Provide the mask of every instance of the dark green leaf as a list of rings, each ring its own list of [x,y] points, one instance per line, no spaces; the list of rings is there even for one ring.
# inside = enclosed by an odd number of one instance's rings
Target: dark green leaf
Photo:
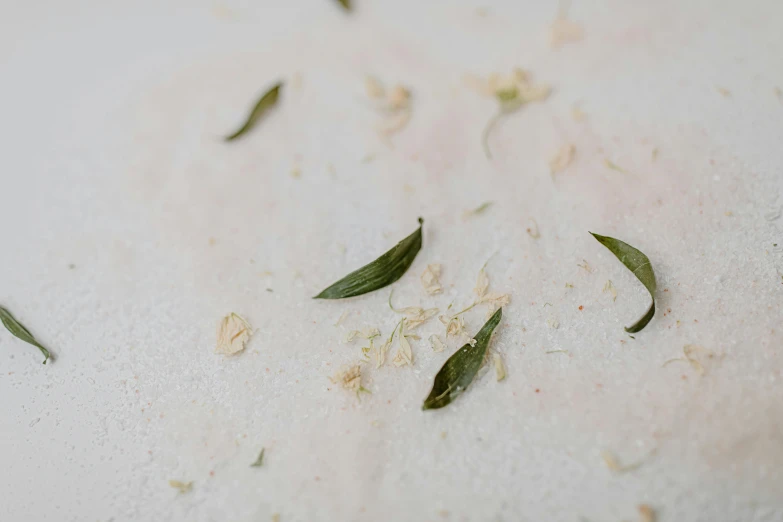
[[[264,464],[263,463],[265,448],[262,448],[262,449],[258,457],[255,462],[250,466],[252,467],[260,467]]]
[[[649,258],[640,251],[624,242],[620,240],[590,232],[595,238],[615,255],[638,279],[648,290],[652,299],[652,303],[645,315],[630,327],[626,327],[625,331],[629,333],[635,333],[640,331],[648,324],[655,314],[655,303],[656,279]]]
[[[502,307],[495,312],[475,337],[476,345],[465,344],[446,361],[435,377],[433,387],[423,406],[424,410],[441,408],[446,406],[464,392],[473,380],[484,361],[491,336],[502,317]]]
[[[315,298],[326,299],[339,299],[361,295],[387,286],[400,279],[411,265],[422,246],[422,231],[423,219],[419,218],[419,228],[413,233],[401,241],[397,245],[374,261],[367,265],[347,275],[318,294]]]
[[[42,364],[45,364],[50,357],[50,352],[36,340],[32,334],[20,323],[12,315],[6,308],[0,306],[0,319],[8,331],[21,340],[37,347],[41,351],[45,358]]]
[[[351,2],[351,0],[337,0],[342,6],[346,11],[351,11],[352,7]]]
[[[251,111],[245,123],[235,132],[225,138],[225,141],[232,141],[240,137],[252,129],[268,111],[276,105],[278,100],[280,90],[282,87],[283,83],[279,82],[270,89],[260,98]]]

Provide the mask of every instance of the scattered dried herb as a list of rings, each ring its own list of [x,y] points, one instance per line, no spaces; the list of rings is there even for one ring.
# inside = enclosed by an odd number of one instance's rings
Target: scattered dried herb
[[[345,342],[350,343],[358,337],[368,340],[371,340],[381,335],[379,330],[374,327],[366,327],[361,330],[353,330],[349,332],[346,336]]]
[[[411,91],[407,88],[401,85],[397,85],[388,91],[380,80],[372,76],[365,77],[365,89],[368,96],[375,101],[378,112],[383,116],[384,122],[378,129],[382,136],[388,137],[403,129],[407,125],[411,118],[412,112],[412,106],[411,102],[412,98]]]
[[[611,280],[607,280],[607,281],[604,286],[603,291],[603,292],[608,293],[612,296],[613,301],[616,301],[617,296],[617,292]]]
[[[485,86],[482,87],[482,91],[487,92],[495,98],[499,105],[497,113],[489,120],[483,132],[482,141],[486,157],[490,160],[492,157],[488,142],[490,133],[499,120],[503,117],[517,111],[527,103],[545,100],[551,92],[551,88],[546,85],[535,85],[531,82],[529,74],[522,69],[516,68],[510,76],[494,75],[490,76]]]
[[[656,516],[654,509],[650,505],[642,504],[638,506],[638,510],[640,515],[640,522],[655,522]]]
[[[422,246],[422,233],[423,219],[419,218],[419,228],[373,262],[349,274],[324,290],[314,298],[319,299],[339,299],[361,295],[387,286],[400,279],[411,265]]]
[[[177,489],[179,494],[184,494],[192,491],[193,485],[193,481],[185,482],[177,480],[170,480],[169,485],[174,488]]]
[[[496,379],[498,382],[504,380],[506,376],[506,372],[504,363],[502,357],[497,353],[493,353],[493,361],[496,373]]]
[[[244,350],[245,346],[251,335],[252,329],[249,323],[243,318],[235,313],[231,313],[222,319],[218,327],[216,353],[226,355],[233,355]]]
[[[684,358],[676,358],[668,360],[661,366],[664,367],[673,362],[678,361],[689,363],[694,370],[701,376],[706,373],[705,365],[717,358],[716,357],[715,353],[708,349],[697,345],[688,344],[683,347]]]
[[[265,448],[262,448],[255,462],[252,463],[250,467],[261,467],[263,464],[264,455],[265,451]]]
[[[475,337],[475,343],[472,347],[470,343],[465,344],[446,361],[435,377],[433,387],[429,395],[423,403],[423,410],[442,408],[449,404],[465,391],[472,382],[484,362],[492,333],[499,323],[502,317],[502,308],[499,308],[494,314],[484,325]]]
[[[8,331],[13,335],[19,339],[38,348],[45,358],[42,364],[46,364],[50,357],[50,352],[34,338],[34,337],[27,329],[27,328],[17,321],[10,312],[10,311],[0,305],[0,320]]]
[[[441,340],[436,334],[432,334],[429,338],[433,351],[437,352],[441,352],[445,350],[445,344]]]
[[[579,41],[583,38],[584,32],[581,25],[569,20],[567,14],[568,6],[561,4],[558,13],[557,17],[550,27],[550,44],[553,49],[559,49],[562,45],[566,43]]]
[[[245,123],[239,129],[229,136],[225,137],[225,141],[232,141],[242,136],[255,127],[265,114],[277,104],[280,90],[283,86],[283,82],[279,82],[261,96],[251,111]]]
[[[412,365],[413,359],[412,349],[409,342],[406,337],[404,329],[405,327],[405,321],[403,321],[400,326],[400,332],[399,336],[400,346],[392,362],[395,366],[399,367],[407,365]]]
[[[339,4],[343,7],[344,10],[350,12],[352,9],[351,0],[337,0]]]
[[[562,147],[550,161],[550,175],[554,177],[558,173],[566,169],[572,162],[575,155],[576,149],[574,144],[567,144]]]
[[[539,228],[537,222],[534,218],[530,218],[529,222],[530,221],[532,225],[526,229],[526,232],[534,239],[539,239],[540,237],[540,233]]]
[[[434,295],[439,293],[443,290],[439,280],[441,272],[441,264],[430,264],[421,276],[421,281],[428,295]]]
[[[465,211],[462,217],[466,219],[472,216],[479,215],[483,213],[493,205],[493,201],[489,201],[483,203],[479,206],[474,209]]]
[[[362,376],[362,369],[360,364],[356,364],[340,371],[334,376],[329,379],[336,384],[340,384],[345,389],[351,391],[355,391],[357,395],[361,392],[371,393],[367,389],[363,387],[361,382]]]
[[[390,336],[384,344],[380,347],[375,349],[376,368],[380,368],[385,362],[385,357],[393,342],[394,336],[397,330],[397,329],[401,327],[405,319],[403,317],[395,327]]]
[[[655,302],[656,280],[649,258],[637,249],[620,240],[605,236],[598,235],[591,232],[591,235],[614,254],[637,278],[647,289],[650,294],[652,299],[652,303],[645,315],[630,327],[626,327],[625,331],[629,333],[635,333],[640,331],[648,324],[655,314]]]
[[[628,172],[624,169],[608,159],[605,158],[604,162],[606,167],[610,169],[614,170],[623,174],[628,174]]]

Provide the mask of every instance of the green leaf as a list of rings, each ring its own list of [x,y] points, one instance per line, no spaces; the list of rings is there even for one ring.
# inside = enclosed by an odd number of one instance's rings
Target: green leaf
[[[324,290],[314,298],[319,299],[339,299],[361,295],[387,286],[400,279],[411,265],[422,246],[422,231],[423,219],[419,218],[419,228],[373,262],[349,274]]]
[[[0,319],[8,331],[21,340],[39,348],[45,358],[43,364],[47,362],[50,357],[50,352],[36,340],[32,334],[20,323],[12,315],[6,308],[0,306]]]
[[[351,4],[351,0],[337,0],[342,6],[346,11],[351,11],[352,7]]]
[[[264,449],[263,447],[256,461],[252,464],[251,463],[251,467],[261,467],[263,464],[264,455],[265,451],[265,447]]]
[[[232,141],[242,136],[253,128],[269,110],[277,104],[280,90],[283,86],[283,82],[278,82],[264,94],[260,98],[251,111],[245,123],[235,132],[229,136],[225,137],[225,141]]]
[[[620,240],[590,232],[597,240],[614,254],[637,278],[648,290],[652,299],[652,303],[645,315],[630,327],[626,327],[625,331],[629,333],[635,333],[640,331],[648,324],[655,314],[655,303],[656,279],[649,258],[643,253],[637,249]]]
[[[491,336],[502,317],[502,307],[495,312],[495,313],[484,325],[475,338],[475,345],[465,344],[446,361],[435,377],[433,387],[422,408],[424,410],[442,408],[449,404],[466,390],[473,380],[484,361]]]

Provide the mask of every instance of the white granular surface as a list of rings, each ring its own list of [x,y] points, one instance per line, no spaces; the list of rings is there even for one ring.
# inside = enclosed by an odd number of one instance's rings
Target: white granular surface
[[[48,2],[6,4],[0,23],[0,130],[2,141],[0,299],[58,358],[45,367],[37,350],[0,331],[0,492],[0,519],[11,521],[267,521],[277,512],[281,521],[637,521],[639,503],[653,506],[660,521],[783,521],[783,232],[783,102],[774,90],[783,86],[783,4],[775,1],[573,1],[569,18],[584,25],[585,39],[552,51],[546,29],[556,13],[555,2],[362,1],[348,18],[329,0],[276,1]],[[387,308],[388,289],[347,301],[317,301],[310,297],[412,232],[424,217],[424,249],[394,289],[395,306],[466,307],[479,270],[486,261],[492,290],[512,294],[492,344],[506,362],[507,378],[498,383],[490,370],[449,408],[421,412],[435,373],[457,345],[435,354],[426,339],[444,329],[436,318],[417,330],[413,367],[365,367],[361,401],[328,378],[359,359],[362,343],[343,344],[347,331],[376,326],[386,338],[400,318]],[[517,65],[527,69],[554,94],[501,121],[491,136],[492,162],[485,159],[480,135],[496,104],[466,87],[464,76],[508,72]],[[649,305],[647,291],[587,230],[623,239],[648,254],[658,276],[657,315],[635,340],[623,332]],[[374,130],[382,120],[363,91],[367,74],[412,89],[412,119],[406,128],[386,142]],[[259,93],[279,78],[288,81],[278,110],[246,138],[227,145],[219,137],[234,130]],[[230,359],[214,353],[216,324],[231,311],[246,317],[255,330],[244,352]],[[691,343],[718,355],[702,377],[687,363],[663,364]],[[442,263],[443,294],[427,296],[418,278],[431,263]],[[551,179],[548,161],[568,142],[576,146],[575,162]],[[612,473],[600,455],[608,450],[624,465],[644,461],[634,472]],[[480,329],[486,309],[466,314],[468,332]],[[194,481],[192,492],[179,495],[168,480]],[[464,219],[463,213],[490,200],[486,212]],[[571,118],[575,103],[588,115],[582,123]],[[264,446],[264,467],[249,467]],[[541,238],[530,238],[531,217],[537,222]],[[611,279],[619,295],[601,291]]]

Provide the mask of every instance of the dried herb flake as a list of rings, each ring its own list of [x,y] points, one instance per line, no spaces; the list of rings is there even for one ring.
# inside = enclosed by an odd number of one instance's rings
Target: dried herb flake
[[[625,331],[629,333],[635,333],[640,331],[648,324],[655,314],[655,302],[656,280],[649,258],[643,253],[637,249],[620,240],[605,236],[598,235],[591,232],[594,237],[617,257],[637,278],[648,290],[652,299],[652,303],[645,315],[630,327],[626,327]]]
[[[21,323],[20,324],[6,308],[0,306],[0,320],[8,331],[19,339],[38,348],[45,357],[43,364],[46,364],[50,357],[50,352],[34,338],[34,336]]]
[[[442,408],[446,406],[463,393],[472,382],[484,362],[492,333],[499,323],[502,317],[502,308],[499,308],[485,324],[475,337],[475,344],[468,343],[464,345],[446,361],[435,377],[433,387],[429,395],[423,403],[423,410]]]
[[[377,259],[367,265],[352,272],[327,288],[314,298],[319,299],[339,299],[356,296],[386,287],[400,279],[411,265],[422,246],[422,231],[423,219],[419,218],[419,228]]]
[[[265,448],[262,448],[256,460],[256,461],[251,464],[251,467],[261,467],[263,464],[264,454],[265,452]]]
[[[239,129],[229,136],[225,137],[225,141],[232,141],[242,136],[255,127],[265,114],[277,104],[280,90],[283,86],[283,82],[279,82],[261,96],[251,111],[245,123]]]

